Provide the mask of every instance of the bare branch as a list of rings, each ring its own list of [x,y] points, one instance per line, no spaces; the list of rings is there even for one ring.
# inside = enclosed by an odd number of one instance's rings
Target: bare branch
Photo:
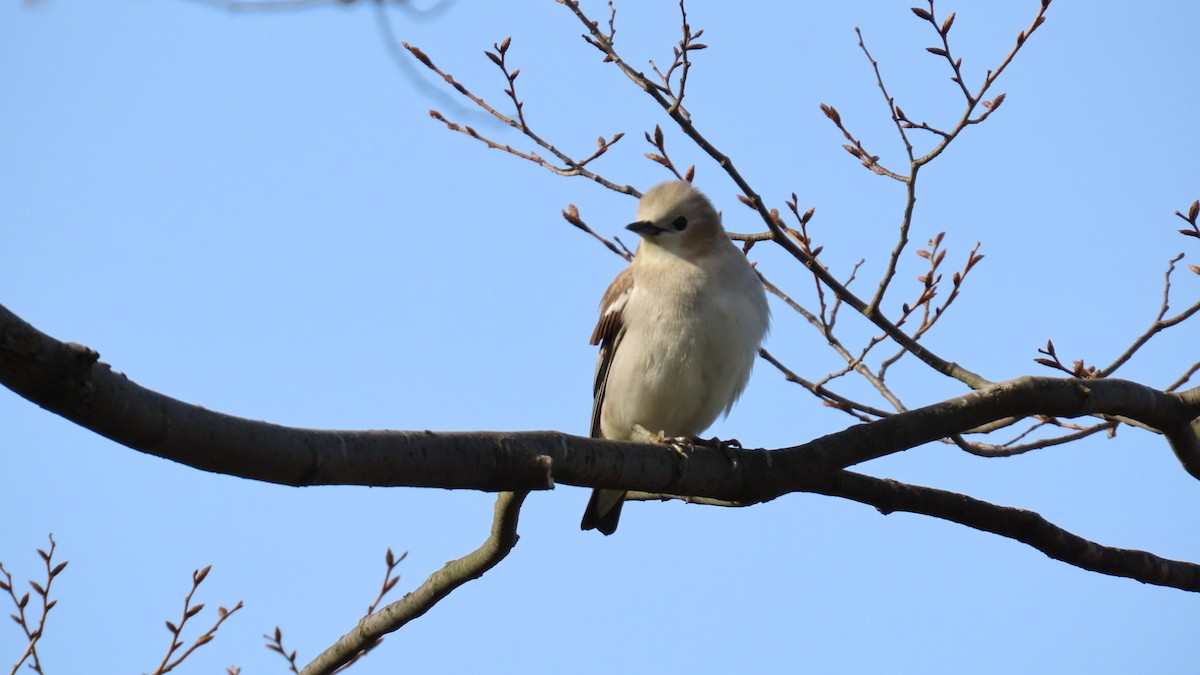
[[[774,234],[769,231],[765,232],[745,233],[727,232],[730,240],[754,243],[764,241],[769,241],[774,238]]]
[[[632,254],[627,250],[621,250],[612,242],[598,234],[585,223],[580,216],[577,207],[573,204],[569,204],[567,209],[562,211],[563,218],[576,227],[593,237],[614,253],[627,261],[632,260]]]
[[[1077,441],[1101,431],[1113,432],[1120,423],[1116,421],[1106,421],[1074,432],[1023,444],[1015,444],[1015,440],[999,445],[976,442],[966,441],[960,436],[956,435],[953,440],[960,448],[971,454],[984,457],[1009,457],[1040,449]],[[1018,439],[1046,423],[1040,422],[1024,433]]]
[[[0,307],[0,381],[15,392],[60,415],[128,447],[210,471],[289,485],[323,484],[465,488],[492,490],[548,489],[557,481],[582,486],[663,491],[721,498],[762,499],[803,488],[804,474],[847,467],[1007,418],[1034,415],[1073,417],[1102,414],[1126,417],[1163,432],[1186,469],[1200,478],[1200,442],[1190,425],[1200,414],[1200,387],[1168,394],[1123,379],[1065,380],[1050,378],[1019,378],[936,404],[849,428],[802,445],[770,452],[772,466],[794,468],[731,480],[726,454],[697,452],[688,456],[689,470],[680,475],[677,454],[656,445],[585,438],[554,432],[522,432],[334,431],[291,428],[239,418],[184,403],[141,387],[97,360],[99,355],[83,346],[58,343]],[[620,469],[628,461],[641,468],[635,474]]]
[[[1196,362],[1191,365],[1179,378],[1166,388],[1163,390],[1167,392],[1173,392],[1175,391],[1189,380],[1200,368],[1200,362]]]
[[[409,0],[191,0],[191,2],[233,12],[274,11],[286,11],[303,10],[329,6],[347,7],[365,4],[369,1],[375,6],[400,8],[411,16],[419,18],[431,18],[447,9],[451,3],[447,0],[440,1],[427,8],[414,7]]]
[[[1155,319],[1142,335],[1137,338],[1113,363],[1100,371],[1099,376],[1105,377],[1110,376],[1152,338],[1160,332],[1184,321],[1200,311],[1200,300],[1171,318],[1164,318],[1168,312],[1171,287],[1171,276],[1175,268],[1175,264],[1183,258],[1184,254],[1180,253],[1169,261],[1168,268],[1164,275],[1164,285],[1161,304]]]
[[[766,290],[781,299],[791,308],[803,317],[823,335],[829,346],[847,362],[847,366],[842,370],[806,387],[815,393],[819,391],[827,391],[823,385],[834,379],[852,371],[858,373],[880,392],[882,396],[898,410],[905,410],[904,406],[896,395],[873,373],[862,362],[862,355],[856,356],[852,355],[832,332],[832,325],[803,307],[759,273],[759,277]],[[773,363],[791,381],[802,383],[807,381],[777,364]],[[851,408],[865,412],[872,408],[847,400],[847,403],[853,403],[849,409],[840,405],[834,407],[848,412]],[[837,399],[821,396],[829,402]]]
[[[354,629],[341,638],[301,670],[301,675],[329,675],[354,659],[361,651],[378,642],[385,634],[393,632],[428,612],[435,604],[464,584],[480,577],[506,557],[518,541],[517,527],[520,508],[528,492],[502,492],[497,498],[490,535],[480,548],[461,558],[450,562],[433,574],[418,588],[401,599],[360,620]]]
[[[652,161],[661,165],[668,169],[678,179],[690,182],[694,176],[694,166],[690,167],[683,174],[678,170],[669,156],[665,148],[665,142],[664,135],[660,126],[656,125],[653,136],[648,132],[645,133],[645,140],[657,149],[658,153],[646,153],[645,156]]]
[[[957,124],[949,131],[942,131],[925,124],[913,124],[887,93],[875,61],[863,44],[860,33],[860,45],[875,68],[878,82],[901,132],[902,139],[910,157],[909,175],[903,179],[907,184],[906,200],[897,243],[892,251],[884,274],[864,314],[870,318],[877,313],[896,271],[898,261],[907,244],[916,198],[916,183],[920,168],[941,154],[956,137],[969,125],[980,123],[999,107],[1005,95],[1001,94],[991,101],[984,101],[983,97],[998,77],[1011,62],[1026,40],[1044,21],[1044,13],[1049,5],[1048,1],[1042,3],[1030,27],[1020,33],[1017,43],[996,69],[988,73],[976,94],[971,94],[964,83],[961,68],[961,58],[956,59],[952,57],[948,40],[949,31],[954,22],[953,13],[939,24],[935,18],[933,0],[929,0],[929,10],[912,8],[913,13],[930,23],[939,35],[943,47],[929,47],[927,51],[946,58],[954,73],[952,78],[963,92],[967,105]],[[905,128],[921,128],[941,136],[941,141],[927,154],[918,158],[912,158],[912,148],[907,137],[903,132]],[[977,118],[970,117],[980,104],[987,110]],[[827,115],[832,107],[821,104]],[[902,347],[909,349],[909,344],[896,340]],[[966,382],[974,388],[979,385]]]
[[[879,163],[879,156],[871,154],[856,137],[847,130],[843,123],[840,115],[836,109],[831,106],[822,103],[820,107],[822,111],[836,126],[850,143],[842,146],[847,152],[859,160],[864,167],[876,174],[894,179],[900,182],[908,182],[911,177],[901,175],[888,169]]]
[[[849,499],[874,506],[886,515],[898,511],[932,516],[1023,542],[1053,558],[1082,569],[1135,579],[1142,582],[1200,592],[1200,565],[1162,558],[1147,552],[1099,545],[1054,525],[1035,512],[991,504],[962,494],[862,475],[846,471],[835,474],[824,489],[814,490],[820,493]]]
[[[661,445],[591,439],[550,432],[463,433],[326,431],[290,428],[233,417],[181,402],[142,388],[98,361],[98,355],[83,346],[58,343],[0,307],[0,382],[31,401],[129,447],[211,471],[293,485],[337,484],[429,486],[509,490],[545,489],[556,483],[689,495],[742,503],[765,501],[790,492],[827,490],[831,472],[1012,417],[1108,415],[1127,417],[1163,432],[1185,469],[1200,479],[1200,387],[1166,394],[1129,381],[1020,378],[939,403],[852,427],[794,447],[771,450],[697,448],[685,457]],[[383,609],[342,640],[339,653],[348,659],[369,641],[427,610],[440,597],[484,568],[471,565],[482,557],[506,553],[521,495],[499,500],[492,548],[471,554],[469,563],[443,569],[447,584],[432,578],[423,594]],[[936,511],[935,505],[912,504],[917,512]]]
[[[1033,360],[1041,365],[1063,372],[1073,377],[1083,379],[1091,379],[1103,376],[1097,368],[1086,365],[1084,359],[1073,361],[1073,367],[1069,368],[1059,359],[1052,341],[1048,340],[1045,348],[1039,348],[1038,352],[1050,358],[1037,358]]]
[[[929,9],[927,12],[918,8],[912,8],[913,13],[930,23],[939,36],[943,47],[933,47],[927,48],[928,52],[945,58],[950,66],[954,74],[951,78],[959,87],[968,103],[972,106],[977,100],[966,87],[961,70],[962,58],[956,59],[952,57],[948,36],[956,16],[953,12],[949,15],[939,24],[935,17],[934,0],[928,0]]]
[[[861,30],[855,26],[855,32],[858,37],[858,45],[872,66],[876,78],[876,82],[886,102],[890,116],[905,147],[910,163],[914,158],[913,147],[908,138],[904,124],[905,119],[889,93],[883,79],[878,63],[867,49]]]
[[[282,638],[282,631],[277,625],[273,634],[269,635],[264,634],[262,637],[268,641],[266,647],[270,650],[280,654],[288,663],[289,671],[298,675],[299,673],[296,660],[297,654],[295,650],[287,651]]]
[[[368,608],[363,618],[369,617],[374,614],[379,605],[399,581],[399,575],[393,576],[396,568],[402,560],[408,556],[406,551],[397,559],[390,548],[386,552],[385,559],[386,570],[383,583],[377,597]],[[362,658],[381,644],[384,639],[382,635],[363,643],[359,651],[342,664],[332,672],[338,673],[346,671]]]
[[[199,647],[212,641],[216,633],[227,618],[244,606],[241,600],[231,609],[218,607],[216,622],[205,632],[198,636],[194,642],[176,658],[171,659],[184,644],[182,637],[183,631],[188,621],[203,610],[205,604],[191,605],[192,598],[211,570],[211,565],[193,572],[191,589],[185,597],[183,610],[178,623],[166,621],[166,627],[171,634],[169,647],[161,662],[152,675],[164,675],[179,665]]]
[[[941,154],[956,137],[968,126],[982,122],[996,110],[1004,100],[1005,95],[1001,94],[990,101],[984,101],[984,97],[1000,75],[1011,63],[1027,40],[1045,21],[1044,15],[1050,4],[1050,0],[1045,0],[1039,4],[1038,12],[1028,27],[1019,33],[1014,46],[994,70],[989,70],[979,88],[974,94],[969,94],[961,80],[961,75],[958,70],[961,60],[951,61],[968,101],[966,108],[955,126],[943,135],[942,141],[928,153],[914,161],[914,167],[927,164]],[[985,112],[975,119],[971,117],[979,104],[986,108]],[[931,10],[934,3],[930,2]]]
[[[788,368],[765,349],[760,348],[759,356],[778,369],[788,381],[798,384],[822,399],[828,405],[848,413],[862,421],[868,422],[875,418],[886,417],[891,413],[858,403],[839,395],[823,386],[812,382],[798,375]]]
[[[43,637],[50,610],[57,604],[57,600],[49,599],[54,579],[65,570],[68,562],[54,563],[53,559],[57,546],[52,533],[48,536],[50,543],[49,550],[37,549],[46,572],[41,584],[30,579],[28,583],[40,600],[41,610],[35,626],[31,616],[26,613],[30,597],[27,591],[18,599],[12,576],[0,561],[0,573],[4,578],[0,582],[0,590],[8,594],[15,611],[10,616],[24,632],[27,645],[10,670],[10,675],[15,675],[27,661],[30,669],[40,675],[43,671],[37,648],[38,641]]]
[[[353,0],[348,3],[340,0],[190,0],[194,3],[234,12],[265,11],[284,11],[309,9],[322,6],[331,6],[352,4]]]
[[[916,513],[949,521],[1024,543],[1053,558],[1079,568],[1110,575],[1131,578],[1140,582],[1200,592],[1200,564],[1163,558],[1147,552],[1100,545],[1051,523],[1035,512],[993,504],[959,493],[868,476],[848,471],[837,471],[812,488],[812,492],[848,499],[873,506],[885,515],[900,512]],[[683,497],[666,493],[629,492],[627,500],[664,500],[679,499],[685,502],[715,506],[738,507],[750,504],[703,497]]]
[[[564,165],[558,166],[533,153],[526,153],[487,138],[469,126],[462,126],[447,119],[439,111],[431,110],[430,116],[446,125],[448,129],[468,135],[494,149],[499,149],[543,167],[558,175],[585,177],[614,191],[635,196],[641,196],[636,189],[628,185],[618,185],[587,169],[583,166],[605,152],[611,145],[619,140],[623,134],[615,134],[609,142],[600,137],[600,150],[585,160],[576,160],[542,138],[525,123],[523,104],[516,95],[513,84],[520,70],[509,71],[504,55],[511,41],[505,39],[503,51],[496,45],[499,53],[485,52],[500,69],[508,81],[509,87],[505,92],[515,104],[518,120],[503,114],[455,80],[452,75],[442,70],[421,50],[405,42],[401,43],[417,60],[444,79],[454,89],[499,121],[519,131],[539,146],[553,154]]]

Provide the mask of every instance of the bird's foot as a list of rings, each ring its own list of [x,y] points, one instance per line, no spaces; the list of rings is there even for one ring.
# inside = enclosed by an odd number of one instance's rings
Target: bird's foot
[[[696,439],[696,444],[705,447],[721,450],[724,453],[732,468],[737,468],[738,464],[736,451],[743,448],[742,444],[736,439],[723,440],[716,437],[710,439]]]
[[[652,432],[639,424],[634,424],[633,431],[637,440],[648,443],[665,444],[678,454],[682,459],[695,450],[696,445],[705,441],[686,436],[676,437],[667,437],[663,431]]]

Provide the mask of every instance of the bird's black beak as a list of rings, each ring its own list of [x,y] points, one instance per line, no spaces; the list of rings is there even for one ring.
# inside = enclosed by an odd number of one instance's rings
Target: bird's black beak
[[[627,229],[642,236],[657,236],[667,230],[661,228],[648,221],[637,221],[626,226]]]

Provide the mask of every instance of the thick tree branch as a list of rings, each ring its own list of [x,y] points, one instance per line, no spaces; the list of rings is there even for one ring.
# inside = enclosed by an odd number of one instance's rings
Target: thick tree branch
[[[1120,379],[1088,380],[1024,377],[867,424],[857,425],[801,445],[774,450],[743,450],[732,480],[725,452],[699,449],[683,460],[655,445],[584,438],[551,431],[511,432],[347,431],[292,428],[228,415],[182,402],[138,385],[98,360],[98,354],[85,346],[53,340],[0,305],[0,383],[41,406],[128,447],[208,471],[294,486],[327,484],[459,488],[495,491],[552,488],[555,482],[594,487],[624,488],[752,502],[807,488],[814,474],[829,472],[941,439],[1005,418],[1038,414],[1060,417],[1119,415],[1164,433],[1187,470],[1200,479],[1200,443],[1191,424],[1200,414],[1200,387],[1172,394]]]
[[[843,498],[873,506],[885,515],[897,512],[917,513],[949,521],[1025,543],[1050,557],[1080,568],[1109,575],[1131,578],[1142,582],[1200,592],[1200,565],[1160,557],[1148,552],[1104,546],[1083,538],[1053,524],[1035,512],[989,503],[963,494],[864,475],[843,470],[829,474],[827,480],[812,485],[811,492]],[[639,492],[630,492],[627,499],[640,501],[680,499],[689,503],[724,506],[749,506],[745,504],[711,499]]]
[[[1111,575],[1131,578],[1142,582],[1200,592],[1200,565],[1162,558],[1144,551],[1102,546],[1057,527],[1035,512],[992,504],[961,494],[843,471],[834,474],[826,489],[816,489],[815,492],[849,499],[874,506],[886,515],[898,511],[917,513],[947,520],[1023,542],[1053,558],[1080,568]]]
[[[459,488],[500,491],[552,488],[555,483],[691,496],[742,504],[766,501],[791,492],[820,492],[865,501],[838,482],[841,469],[1007,418],[1039,414],[1052,416],[1119,415],[1163,432],[1188,471],[1200,479],[1200,387],[1170,394],[1124,380],[1088,380],[1027,377],[1005,382],[946,401],[849,428],[797,446],[773,450],[698,448],[683,456],[662,446],[586,438],[549,431],[504,433],[490,432],[336,431],[292,428],[230,416],[190,405],[141,387],[97,360],[99,355],[84,346],[57,342],[0,306],[0,383],[41,406],[131,448],[205,470],[289,485],[341,484]],[[909,497],[902,510],[938,515],[940,493],[926,493],[931,503]],[[1071,551],[1055,549],[1055,557],[1071,562]],[[1135,570],[1104,571],[1136,578]],[[980,527],[1009,537],[1011,531]]]

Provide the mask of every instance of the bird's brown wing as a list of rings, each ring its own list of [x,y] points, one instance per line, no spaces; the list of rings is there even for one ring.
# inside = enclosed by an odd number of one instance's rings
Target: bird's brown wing
[[[590,340],[590,344],[599,346],[593,391],[594,397],[590,430],[590,436],[596,438],[602,437],[600,422],[608,375],[613,358],[624,334],[623,309],[633,288],[633,276],[630,268],[626,268],[615,278],[606,291],[601,302],[601,314]]]
[[[633,287],[633,277],[630,268],[626,268],[614,280],[604,294],[601,304],[601,314],[589,344],[600,345],[594,383],[594,398],[590,430],[590,437],[602,438],[601,415],[605,398],[607,381],[613,359],[624,335],[623,309]],[[617,527],[625,495],[623,490],[594,489],[581,521],[581,530],[597,529],[606,535],[612,534]]]

